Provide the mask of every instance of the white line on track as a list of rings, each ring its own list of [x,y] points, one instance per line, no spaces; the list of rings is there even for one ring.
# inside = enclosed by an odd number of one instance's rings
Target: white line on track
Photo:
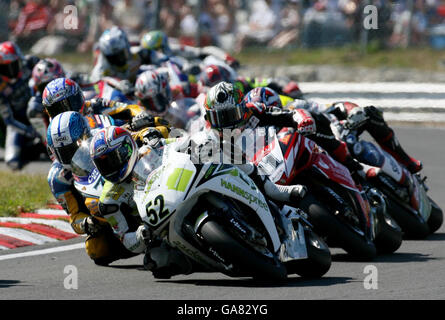
[[[402,110],[400,111],[412,111],[418,108],[444,109],[445,107],[445,99],[441,99],[435,100],[424,98],[397,99],[393,99],[386,97],[364,98],[352,98],[345,94],[345,96],[327,97],[320,97],[315,94],[307,94],[306,97],[310,100],[316,101],[321,104],[329,105],[336,101],[349,101],[357,104],[360,106],[365,106],[372,105],[383,108],[397,108]]]
[[[49,254],[54,253],[67,251],[85,248],[85,243],[79,243],[75,244],[57,247],[45,249],[29,251],[21,253],[10,254],[4,255],[0,255],[0,261],[3,260],[8,260],[18,258],[33,256]]]
[[[384,93],[428,93],[445,93],[445,84],[441,83],[420,83],[398,82],[356,83],[341,82],[302,82],[298,84],[304,93],[314,93],[318,92],[329,93],[350,92],[361,93],[371,92]]]

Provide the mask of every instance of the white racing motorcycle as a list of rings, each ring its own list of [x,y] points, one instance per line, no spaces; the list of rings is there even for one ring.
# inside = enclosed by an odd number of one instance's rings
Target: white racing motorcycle
[[[167,240],[170,245],[177,248],[189,257],[211,271],[218,271],[233,277],[245,276],[264,279],[284,279],[289,274],[297,274],[301,276],[314,278],[323,276],[329,269],[331,264],[331,256],[327,245],[311,230],[311,226],[299,210],[285,205],[281,208],[266,199],[251,179],[237,167],[231,165],[211,163],[193,164],[190,154],[179,152],[177,142],[157,149],[149,149],[137,164],[134,170],[135,189],[134,198],[143,222],[151,228],[155,236]]]

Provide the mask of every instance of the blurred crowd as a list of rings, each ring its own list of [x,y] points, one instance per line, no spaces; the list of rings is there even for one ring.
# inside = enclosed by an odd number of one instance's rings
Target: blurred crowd
[[[62,49],[83,52],[89,51],[102,32],[113,25],[120,25],[128,34],[131,40],[151,29],[163,29],[168,36],[188,45],[216,45],[231,51],[238,52],[247,46],[258,45],[280,48],[288,46],[299,47],[316,47],[358,42],[363,38],[363,8],[370,3],[378,8],[378,30],[365,31],[368,40],[378,40],[382,47],[393,47],[413,45],[439,45],[431,38],[444,35],[445,0],[265,0],[55,0],[3,0],[0,4],[0,40],[13,39],[26,49],[34,45],[36,50],[57,51]],[[74,7],[77,20],[76,28],[66,28],[66,23],[71,21]]]

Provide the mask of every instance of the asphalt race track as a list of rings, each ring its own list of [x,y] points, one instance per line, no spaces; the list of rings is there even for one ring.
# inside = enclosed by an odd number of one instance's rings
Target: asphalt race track
[[[0,254],[0,299],[180,299],[198,300],[207,299],[236,300],[241,299],[255,300],[328,299],[445,299],[445,228],[443,225],[440,230],[426,240],[420,241],[405,241],[395,254],[378,257],[375,261],[367,263],[349,261],[347,256],[341,249],[333,249],[333,263],[331,269],[321,280],[304,280],[294,275],[285,283],[260,283],[247,279],[233,279],[217,273],[207,274],[202,273],[174,277],[169,280],[155,280],[150,273],[141,270],[142,256],[116,262],[109,267],[96,267],[82,249],[9,259],[4,260],[5,255],[79,243],[83,239],[77,239],[44,246],[37,246],[21,249],[9,250]],[[395,127],[396,133],[403,146],[414,156],[422,160],[424,164],[424,174],[428,176],[429,194],[441,207],[445,209],[445,156],[444,152],[445,140],[445,130],[438,128],[406,127]],[[363,271],[368,264],[377,267],[377,289],[365,289],[364,281],[368,274]],[[77,290],[64,288],[65,278],[73,273],[64,273],[65,266],[75,266],[78,272]],[[31,164],[26,171],[33,172]]]

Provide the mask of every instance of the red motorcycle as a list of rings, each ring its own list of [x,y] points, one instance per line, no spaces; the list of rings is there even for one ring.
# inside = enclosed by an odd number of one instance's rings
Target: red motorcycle
[[[307,194],[297,206],[307,213],[316,233],[324,237],[330,247],[340,247],[356,258],[368,260],[373,258],[379,253],[392,253],[400,247],[402,240],[402,231],[390,216],[386,214],[385,202],[383,196],[375,189],[365,189],[357,186],[347,168],[332,158],[314,142],[300,134],[294,128],[284,128],[275,135],[272,127],[265,130],[273,133],[264,135],[269,138],[265,146],[255,153],[252,160],[258,167],[260,173],[267,175],[276,183],[285,185],[300,184],[307,186],[308,190]]]

